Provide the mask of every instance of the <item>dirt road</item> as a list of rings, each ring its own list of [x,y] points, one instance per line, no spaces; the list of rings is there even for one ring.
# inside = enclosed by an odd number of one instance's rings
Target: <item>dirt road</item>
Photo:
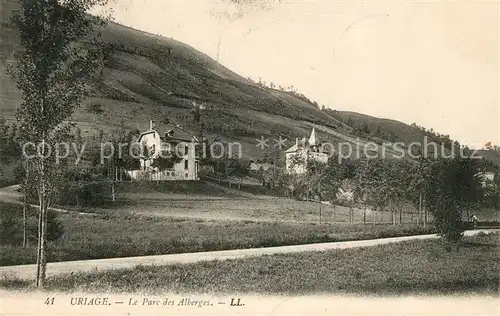
[[[70,273],[111,270],[116,269],[130,269],[140,265],[158,265],[185,264],[206,261],[218,260],[239,259],[267,255],[306,252],[311,252],[362,247],[367,247],[411,240],[419,240],[437,238],[435,234],[427,235],[410,236],[367,240],[339,242],[311,244],[302,245],[247,249],[220,251],[191,253],[164,255],[120,258],[76,261],[49,263],[47,269],[47,275],[52,276]],[[16,277],[22,279],[33,279],[35,275],[36,265],[22,265],[14,266],[0,267],[0,277]],[[489,230],[480,230],[466,231],[464,235],[469,236],[482,232],[486,233],[499,232],[499,228]]]

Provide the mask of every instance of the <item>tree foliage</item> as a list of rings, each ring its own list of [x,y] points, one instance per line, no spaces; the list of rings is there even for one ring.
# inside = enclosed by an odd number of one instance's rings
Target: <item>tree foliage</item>
[[[441,236],[450,244],[455,244],[460,240],[463,235],[464,227],[462,221],[462,215],[464,211],[479,207],[484,197],[484,191],[482,183],[482,161],[468,158],[456,157],[452,159],[438,159],[429,162],[429,174],[424,188],[425,204],[434,215],[436,228]]]
[[[102,65],[102,52],[95,36],[95,27],[104,26],[106,21],[99,17],[87,13],[92,7],[106,3],[102,0],[23,0],[19,11],[13,13],[12,21],[17,31],[20,45],[15,54],[13,63],[10,67],[10,72],[21,94],[21,103],[17,110],[16,116],[19,123],[20,139],[22,144],[33,144],[30,151],[30,163],[25,165],[31,169],[27,172],[36,185],[39,203],[39,242],[37,258],[37,286],[43,287],[45,282],[47,227],[47,211],[56,195],[65,171],[54,156],[54,149],[61,143],[68,141],[71,129],[66,123],[78,105],[83,101],[90,91],[89,83]]]
[[[326,165],[308,158],[305,172],[292,175],[292,186],[297,195],[316,196],[334,201],[337,195],[349,199],[350,203],[357,202],[368,205],[376,209],[388,209],[392,211],[399,210],[401,219],[402,210],[412,206],[420,210],[423,206],[432,213],[437,230],[448,245],[456,245],[460,239],[464,230],[463,213],[481,207],[485,199],[494,186],[482,177],[487,167],[484,160],[458,157],[450,158],[421,158],[417,160],[407,159],[371,159],[347,160],[342,164],[338,164],[336,159],[330,159]],[[304,157],[294,157],[291,165],[304,163]]]

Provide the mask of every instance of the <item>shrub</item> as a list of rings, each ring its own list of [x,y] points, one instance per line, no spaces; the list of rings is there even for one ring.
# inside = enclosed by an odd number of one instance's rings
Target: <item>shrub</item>
[[[17,236],[17,230],[18,228],[16,223],[15,220],[9,217],[10,218],[1,219],[0,226],[0,240],[3,242],[15,241]]]
[[[59,239],[64,233],[64,227],[62,223],[58,218],[56,212],[54,211],[49,210],[47,213],[47,223],[48,221],[47,230],[47,240],[50,241],[55,241]]]
[[[83,206],[98,206],[106,204],[108,194],[105,193],[111,192],[111,190],[108,183],[105,183],[101,181],[74,181],[69,184],[65,189],[61,191],[59,203],[60,205]]]
[[[17,205],[12,205],[1,203],[0,206],[0,244],[7,245],[18,245],[22,244],[23,236],[23,220],[22,207]],[[61,221],[57,217],[57,212],[49,210],[47,213],[47,241],[57,241],[64,233],[64,227]],[[29,209],[27,213],[27,234],[28,240],[32,241],[37,240],[38,232],[38,212],[34,209]]]
[[[105,111],[102,108],[101,104],[89,104],[86,109],[88,113],[97,114],[101,114]]]

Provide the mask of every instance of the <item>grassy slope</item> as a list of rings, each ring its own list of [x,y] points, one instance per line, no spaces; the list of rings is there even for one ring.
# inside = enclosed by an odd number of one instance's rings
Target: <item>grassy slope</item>
[[[356,138],[350,134],[352,129],[303,100],[281,91],[262,88],[224,67],[202,53],[187,45],[172,39],[153,35],[117,24],[111,23],[106,29],[103,35],[104,41],[114,44],[114,50],[102,74],[100,82],[96,82],[93,96],[74,114],[73,118],[83,130],[84,134],[95,133],[98,129],[109,130],[115,128],[123,121],[130,129],[146,129],[149,119],[161,119],[167,111],[170,119],[192,129],[190,110],[194,101],[198,103],[203,102],[208,108],[204,116],[205,121],[211,132],[226,140],[242,142],[244,154],[254,158],[262,154],[255,146],[255,139],[263,135],[268,136],[283,135],[291,141],[286,145],[291,145],[295,137],[307,136],[311,128],[311,124],[319,124],[326,127],[319,132],[321,139],[335,143],[347,139],[353,142]],[[5,63],[11,54],[17,42],[14,30],[7,24],[9,13],[16,7],[15,0],[1,0],[2,14],[2,41],[0,41],[0,75],[2,86],[0,90],[0,114],[13,120],[15,108],[19,102],[19,94],[5,71]],[[418,139],[421,135],[409,126],[396,122],[406,127],[398,130],[398,135],[405,139]],[[95,115],[87,111],[88,104],[101,104],[103,112]],[[392,128],[388,121],[383,121],[383,130]]]
[[[207,126],[211,126],[212,132],[224,138],[231,137],[235,140],[251,143],[249,156],[255,152],[254,139],[257,134],[269,135],[280,131],[291,139],[297,136],[305,136],[311,128],[302,121],[308,121],[332,126],[341,125],[335,119],[320,111],[311,104],[288,94],[273,90],[263,89],[219,64],[207,56],[187,45],[169,38],[157,36],[112,23],[104,31],[103,40],[114,45],[114,49],[102,74],[100,82],[96,82],[93,96],[75,114],[73,118],[83,128],[84,133],[96,131],[100,128],[107,130],[112,129],[123,122],[131,128],[144,129],[150,119],[160,119],[165,112],[176,122],[192,128],[190,114],[193,102],[203,102],[209,108],[205,116]],[[2,81],[0,114],[12,120],[16,106],[19,102],[19,94],[6,73],[5,64],[15,47],[17,40],[14,30],[7,24],[9,13],[15,6],[14,1],[2,0],[2,40],[0,58],[0,74]],[[284,123],[268,121],[263,122],[258,115],[258,111],[292,119]],[[102,105],[103,113],[95,115],[88,112],[87,108],[90,103]]]
[[[338,111],[338,113],[342,119],[346,121],[351,118],[355,122],[367,124],[368,128],[372,133],[376,132],[377,128],[380,128],[380,132],[384,133],[385,135],[389,135],[393,133],[398,136],[402,139],[411,142],[420,142],[426,135],[422,132],[415,128],[404,123],[394,120],[374,117],[367,115],[359,113],[347,111]]]
[[[357,123],[366,124],[371,133],[375,133],[379,127],[380,132],[386,135],[394,134],[401,140],[408,143],[411,142],[416,142],[421,143],[426,135],[429,143],[434,140],[425,133],[418,129],[404,123],[394,120],[383,118],[374,117],[359,113],[347,111],[338,111],[338,115],[345,121],[351,119]],[[500,152],[489,150],[478,150],[475,156],[481,156],[494,163],[495,165],[500,166]]]
[[[483,235],[466,238],[459,252],[445,253],[439,240],[411,241],[372,247],[328,251],[319,253],[306,253],[275,255],[247,259],[207,262],[193,264],[149,267],[137,267],[133,269],[60,276],[49,279],[49,289],[59,291],[159,293],[163,292],[186,293],[255,293],[300,295],[318,293],[385,295],[430,294],[434,295],[471,293],[496,295],[498,291],[500,260],[498,249],[498,235]],[[29,282],[5,279],[0,282],[0,286],[11,289],[16,287],[25,288],[29,287]]]

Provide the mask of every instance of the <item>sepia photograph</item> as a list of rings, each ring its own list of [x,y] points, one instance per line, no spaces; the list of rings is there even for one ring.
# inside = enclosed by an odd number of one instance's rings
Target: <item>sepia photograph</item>
[[[498,0],[387,0],[0,0],[0,316],[29,315],[500,315],[500,114],[499,107],[500,5]]]

